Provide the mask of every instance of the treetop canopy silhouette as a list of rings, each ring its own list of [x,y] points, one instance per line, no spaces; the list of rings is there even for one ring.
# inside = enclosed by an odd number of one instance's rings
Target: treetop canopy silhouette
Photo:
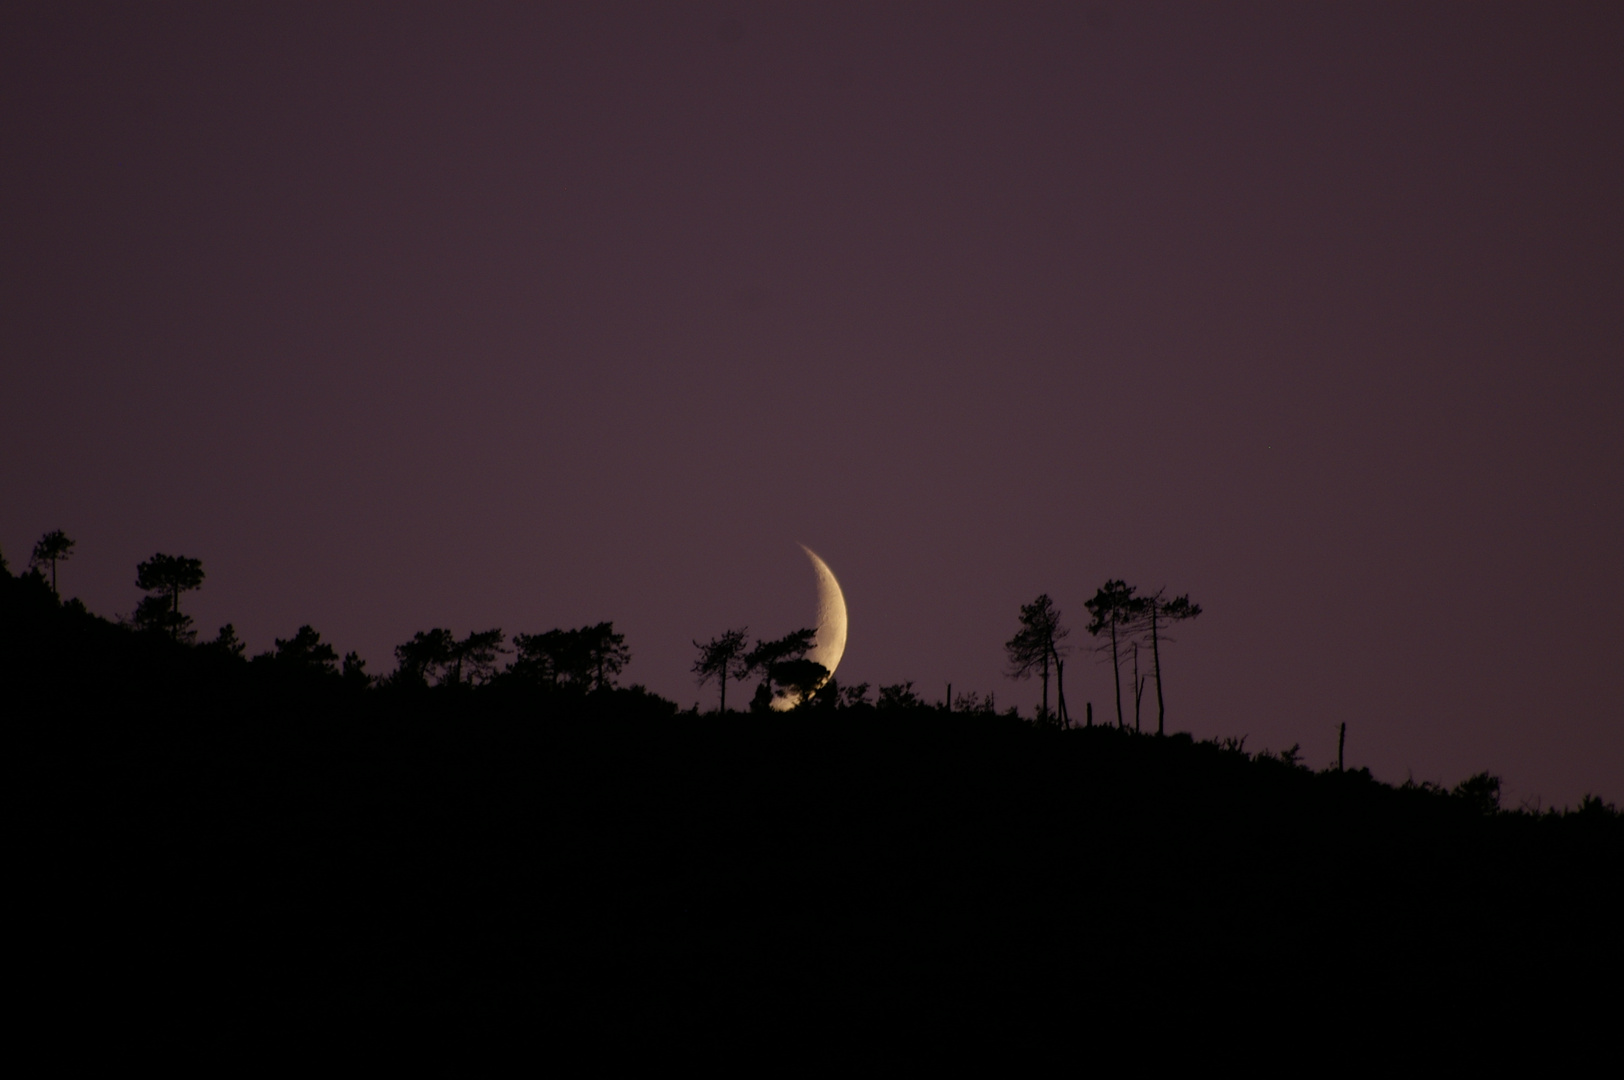
[[[200,588],[205,577],[201,561],[195,558],[168,555],[160,552],[137,566],[136,586],[150,594],[140,601],[134,615],[134,621],[139,626],[167,634],[175,640],[191,640],[195,635],[190,617],[180,612],[179,598],[182,593]]]
[[[43,535],[33,548],[30,564],[30,568],[49,568],[52,592],[58,594],[57,569],[59,562],[67,562],[76,543],[61,530],[56,529]]]

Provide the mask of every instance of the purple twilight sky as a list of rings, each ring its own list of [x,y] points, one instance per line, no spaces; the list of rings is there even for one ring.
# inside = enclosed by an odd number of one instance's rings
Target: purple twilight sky
[[[812,621],[815,583],[798,541],[826,557],[850,600],[851,636],[840,679],[988,691],[1029,713],[1038,688],[1001,675],[1019,604],[1050,592],[1083,645],[1084,601],[1108,576],[1189,594],[1207,608],[1166,656],[1170,726],[1331,759],[1344,720],[1350,759],[1393,781],[1502,774],[1510,801],[1624,797],[1624,6],[1522,4],[820,4],[38,4],[11,9],[0,43],[0,545],[16,570],[41,532],[62,527],[79,542],[62,588],[107,616],[134,608],[134,564],[157,550],[202,558],[209,579],[187,603],[206,635],[230,619],[256,652],[305,623],[387,672],[393,646],[423,628],[538,630],[613,619],[634,653],[626,678],[691,705],[691,640],[742,624],[773,637]],[[1079,651],[1068,668],[1068,699],[1109,712],[1109,670]]]

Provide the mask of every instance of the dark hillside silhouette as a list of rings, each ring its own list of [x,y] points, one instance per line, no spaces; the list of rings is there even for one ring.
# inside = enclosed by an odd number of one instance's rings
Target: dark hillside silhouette
[[[1617,811],[1595,799],[1570,812],[1506,812],[1487,773],[1447,787],[1380,784],[1363,769],[1308,771],[1296,756],[1102,726],[1062,730],[1036,725],[973,695],[928,704],[907,684],[818,691],[805,706],[772,715],[697,714],[615,679],[630,655],[611,623],[515,637],[511,663],[495,672],[501,632],[417,634],[391,679],[347,676],[333,646],[307,625],[248,662],[229,625],[204,645],[120,626],[58,600],[41,574],[0,575],[0,685],[25,784],[19,797],[29,849],[19,886],[55,952],[30,985],[76,1002],[87,1019],[149,1007],[187,1020],[216,1005],[242,1020],[370,1025],[384,1018],[476,1033],[498,1024],[602,1039],[682,1039],[696,1032],[812,1025],[824,1042],[855,1042],[874,1026],[1028,1024],[1059,1032],[1079,1014],[1253,996],[1315,1000],[1378,980],[1386,1002],[1434,992],[1438,979],[1490,968],[1509,985],[1564,985],[1576,969],[1619,957],[1624,830]]]

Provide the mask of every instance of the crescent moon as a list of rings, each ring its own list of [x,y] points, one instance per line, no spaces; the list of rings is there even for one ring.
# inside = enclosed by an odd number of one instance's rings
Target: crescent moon
[[[831,677],[841,660],[846,647],[848,622],[845,600],[839,583],[825,562],[814,552],[803,544],[803,549],[812,563],[818,581],[818,620],[814,647],[806,656],[828,669]]]

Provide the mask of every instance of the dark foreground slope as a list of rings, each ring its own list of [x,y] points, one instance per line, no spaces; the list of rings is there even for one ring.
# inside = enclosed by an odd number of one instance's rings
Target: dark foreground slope
[[[637,691],[579,698],[510,692],[389,692],[277,672],[144,637],[53,603],[23,603],[13,587],[3,614],[5,714],[24,777],[18,809],[38,1004],[63,1014],[337,1025],[426,1022],[459,1028],[526,1027],[629,1038],[727,1039],[789,1021],[833,1037],[921,1025],[941,1033],[1101,1007],[1150,1013],[1212,1003],[1268,1011],[1371,989],[1416,1011],[1531,987],[1560,990],[1588,971],[1617,969],[1624,840],[1619,817],[1597,804],[1570,815],[1490,814],[1460,798],[1378,784],[1362,773],[1320,774],[1177,737],[1160,740],[1103,729],[1045,732],[1003,717],[949,717],[930,709],[771,716],[693,716]]]

